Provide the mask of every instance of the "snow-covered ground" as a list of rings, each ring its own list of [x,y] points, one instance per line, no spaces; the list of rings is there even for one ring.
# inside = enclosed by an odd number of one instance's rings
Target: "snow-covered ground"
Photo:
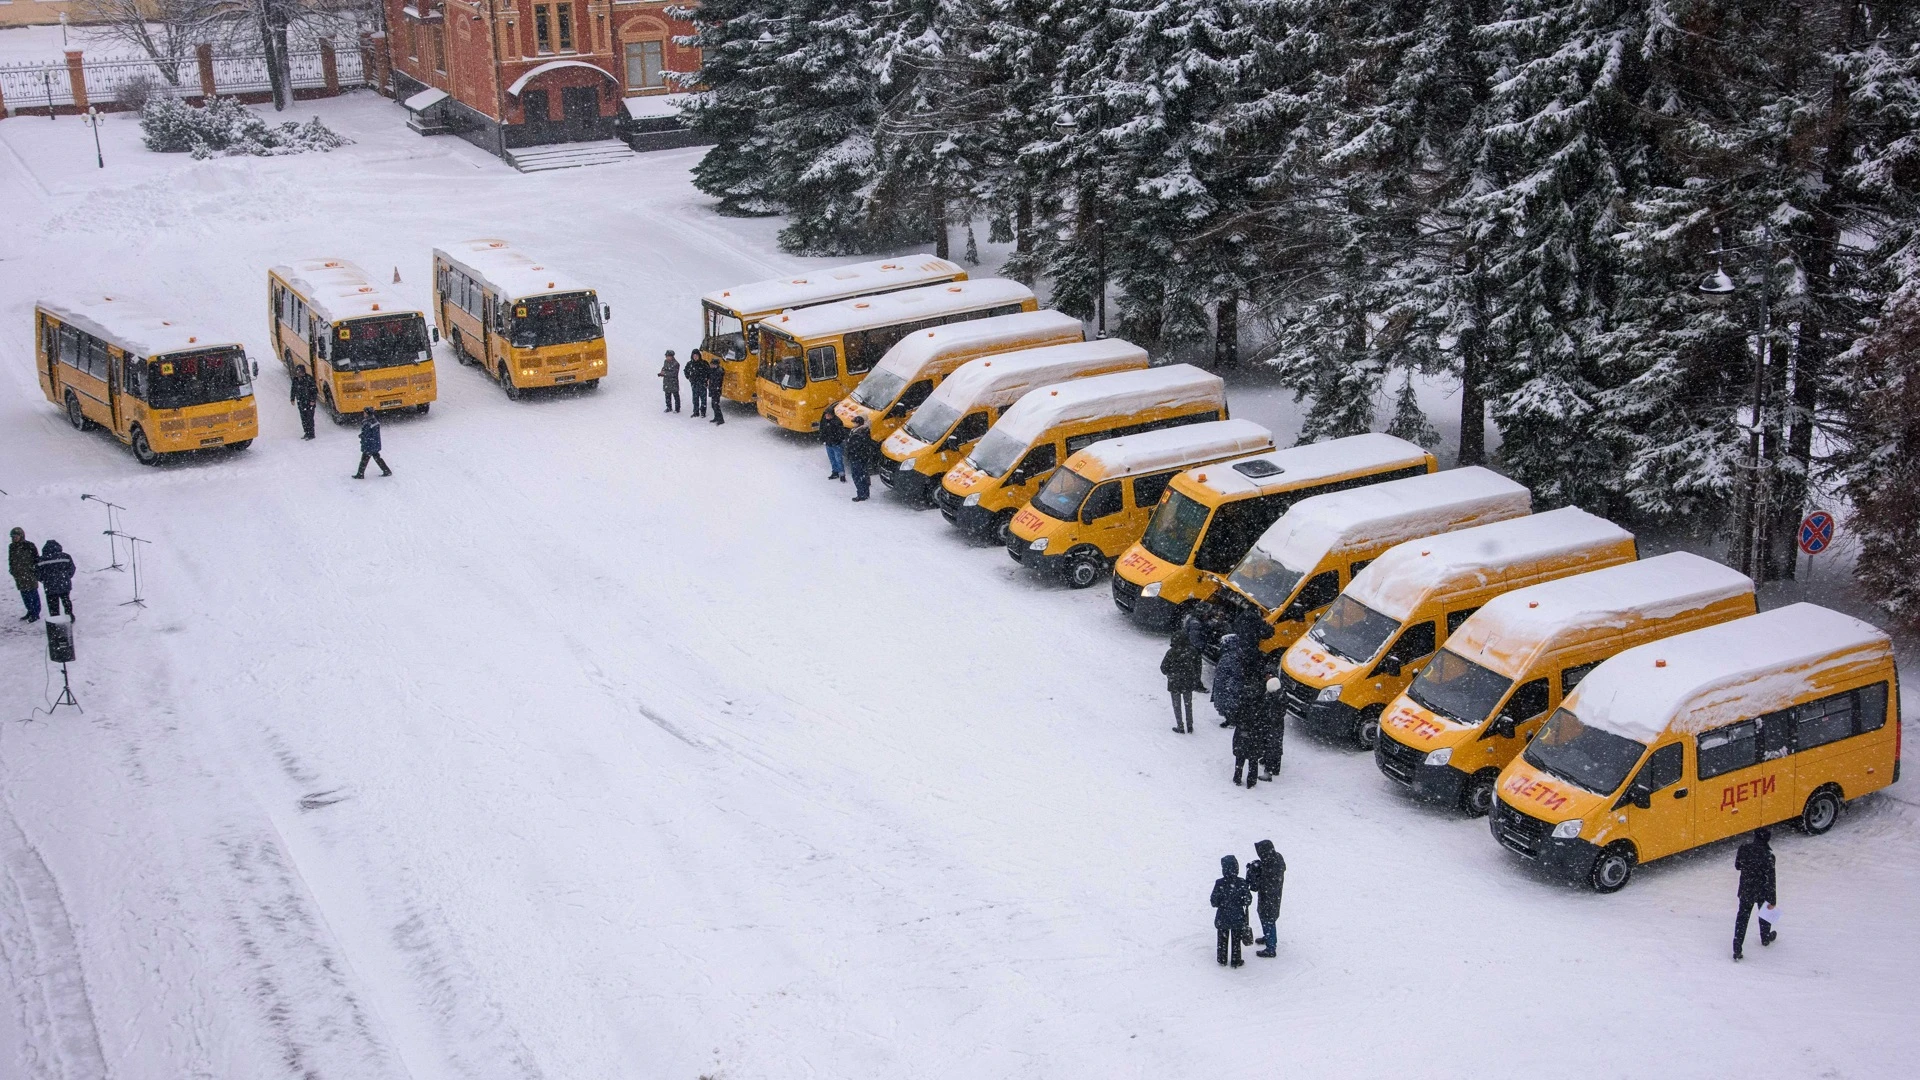
[[[79,122],[17,117],[0,132],[0,524],[64,540],[88,569],[107,561],[97,495],[128,506],[123,528],[145,538],[142,610],[124,573],[83,573],[75,689],[86,710],[24,720],[58,688],[36,627],[0,626],[0,1077],[330,1078],[1471,1076],[1882,1077],[1904,1073],[1920,1046],[1907,1006],[1920,952],[1920,821],[1907,783],[1859,803],[1829,836],[1779,838],[1783,937],[1731,964],[1732,852],[1726,845],[1650,867],[1610,898],[1529,876],[1475,822],[1411,805],[1361,756],[1295,736],[1281,783],[1232,789],[1224,731],[1173,736],[1157,671],[1161,641],[1123,625],[1105,594],[1036,584],[996,549],[961,544],[936,515],[849,500],[817,447],[734,409],[724,428],[658,412],[658,354],[694,344],[699,292],[810,265],[774,247],[778,221],[718,219],[687,181],[698,150],[649,155],[615,166],[521,177],[460,141],[412,136],[394,104],[362,94],[302,106],[359,141],[332,155],[202,162],[140,151],[132,119],[109,118],[103,171]],[[386,426],[394,478],[352,482],[354,433],[327,426],[304,444],[278,368],[262,363],[262,436],[249,451],[145,470],[105,435],[76,433],[40,395],[29,368],[33,297],[115,289],[202,317],[265,356],[265,267],[288,257],[334,252],[390,274],[424,304],[431,244],[478,235],[505,235],[602,284],[616,368],[601,392],[510,403],[475,371],[445,362],[432,415]],[[1268,837],[1289,861],[1280,958],[1216,967],[1206,895],[1220,857]],[[1239,380],[1234,412],[1292,434],[1297,409],[1284,393]]]

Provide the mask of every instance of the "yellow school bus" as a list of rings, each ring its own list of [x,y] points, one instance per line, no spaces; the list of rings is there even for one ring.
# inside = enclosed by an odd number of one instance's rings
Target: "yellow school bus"
[[[1814,605],[1801,603],[1641,645],[1620,653],[1593,669],[1499,778],[1489,827],[1496,842],[1551,871],[1605,893],[1625,887],[1637,865],[1791,820],[1813,836],[1832,828],[1844,804],[1899,780],[1900,722],[1896,668],[1889,637],[1867,623]]]
[[[702,347],[707,359],[720,362],[724,371],[723,398],[744,403],[754,401],[757,377],[758,323],[783,312],[841,300],[968,279],[968,273],[957,264],[927,255],[856,263],[731,287],[702,296],[703,329]]]
[[[914,503],[930,503],[945,474],[972,449],[1004,412],[1032,390],[1069,380],[1149,367],[1147,351],[1117,337],[1023,350],[970,361],[945,379],[899,428],[887,437],[880,448],[888,463],[878,475],[895,493]]]
[[[1255,619],[1272,629],[1259,646],[1266,653],[1282,651],[1298,639],[1362,568],[1389,549],[1405,541],[1523,516],[1532,510],[1528,489],[1483,467],[1472,466],[1305,498],[1296,503],[1262,534],[1215,591],[1203,617],[1211,628],[1248,627]]]
[[[1155,629],[1168,628],[1191,605],[1210,598],[1221,575],[1229,573],[1256,539],[1295,503],[1303,498],[1430,472],[1438,468],[1434,456],[1415,444],[1384,434],[1365,434],[1281,450],[1221,467],[1186,471],[1174,479],[1141,538],[1117,560],[1110,584],[1115,605],[1136,623]]]
[[[121,297],[103,296],[73,301],[41,301],[35,305],[35,369],[46,400],[62,407],[70,423],[78,430],[101,426],[130,448],[142,464],[155,465],[170,453],[218,447],[238,451],[248,447],[259,431],[252,387],[253,367],[239,343],[206,333]]]
[[[1021,283],[999,278],[987,278],[905,290],[790,311],[760,322],[756,406],[761,415],[789,431],[815,431],[826,409],[847,395],[896,343],[909,335],[941,325],[1038,309],[1033,292]]]
[[[1480,816],[1491,809],[1497,776],[1585,675],[1611,656],[1643,643],[1755,614],[1754,588],[1747,576],[1696,554],[1677,552],[1516,590],[1491,599],[1450,635],[1446,644],[1383,713],[1374,759],[1383,773],[1419,798]]]
[[[434,316],[438,334],[449,341],[457,361],[478,366],[497,381],[509,399],[519,400],[524,389],[573,385],[592,390],[607,373],[608,354],[602,322],[611,315],[594,290],[497,239],[477,239],[433,251]]]
[[[314,258],[274,267],[269,272],[270,342],[291,376],[296,369],[306,368],[316,380],[321,403],[338,424],[368,408],[383,412],[409,408],[425,414],[438,393],[429,330],[422,312],[396,295],[350,261],[332,258]]]
[[[1104,440],[1077,452],[1054,473],[1012,521],[1007,546],[1011,559],[1043,574],[1062,577],[1074,588],[1090,587],[1118,555],[1138,540],[1171,479],[1183,470],[1274,449],[1271,431],[1251,421],[1230,419]]]
[[[1006,545],[1012,519],[1052,474],[1057,465],[1082,449],[1104,440],[1228,418],[1224,381],[1192,365],[1181,364],[1078,379],[1026,395],[1004,413],[972,451],[946,474],[934,499],[944,518],[972,537]]]
[[[916,332],[897,342],[834,410],[850,430],[859,419],[868,420],[872,440],[883,443],[947,376],[975,358],[1021,350],[1083,341],[1085,332],[1078,319],[1053,310],[1034,310],[950,324]]]
[[[1423,665],[1467,618],[1492,598],[1515,589],[1635,560],[1636,548],[1633,534],[1606,520],[1570,507],[1405,542],[1388,550],[1354,578],[1309,630],[1282,654],[1280,675],[1288,716],[1323,732],[1348,736],[1359,749],[1372,751],[1386,705],[1401,694]]]

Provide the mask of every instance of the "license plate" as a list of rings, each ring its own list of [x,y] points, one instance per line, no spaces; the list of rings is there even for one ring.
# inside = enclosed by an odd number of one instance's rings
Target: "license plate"
[[[224,440],[220,437],[213,437],[200,440],[199,446],[215,446],[223,444]]]
[[[576,375],[561,375],[555,377],[555,383],[558,384],[570,383],[576,380]]]
[[[396,398],[383,400],[379,403],[381,408],[396,407],[402,403],[402,399]]]

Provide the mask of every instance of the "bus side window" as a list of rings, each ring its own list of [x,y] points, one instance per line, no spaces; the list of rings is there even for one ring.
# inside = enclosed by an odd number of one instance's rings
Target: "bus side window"
[[[1433,653],[1436,647],[1435,624],[1431,621],[1411,625],[1405,629],[1383,658],[1381,665],[1376,667],[1376,675],[1390,663],[1405,665],[1421,659]]]
[[[59,362],[77,370],[82,369],[81,345],[79,332],[71,325],[63,325],[59,331]]]
[[[1475,607],[1451,612],[1446,615],[1447,634],[1450,636],[1479,608]]]
[[[1502,712],[1517,722],[1525,722],[1537,717],[1547,710],[1549,699],[1548,682],[1544,677],[1526,682],[1514,691]]]
[[[1629,802],[1637,795],[1651,795],[1677,783],[1682,779],[1684,762],[1682,743],[1676,742],[1662,747],[1652,754],[1623,795],[1616,808]]]
[[[1119,512],[1123,509],[1123,493],[1121,481],[1109,481],[1096,487],[1088,497],[1082,510],[1081,519],[1083,523],[1089,524]]]
[[[58,360],[58,330],[53,321],[42,316],[43,331],[42,350],[45,365],[50,365]]]
[[[954,428],[949,439],[960,445],[975,441],[984,436],[990,425],[989,415],[983,411],[976,411],[963,418]]]
[[[86,365],[88,373],[102,380],[107,380],[109,373],[108,369],[109,363],[107,348],[104,342],[89,335],[85,339]]]
[[[1056,445],[1052,443],[1045,443],[1031,449],[1016,468],[1008,474],[1006,482],[1009,486],[1017,486],[1054,467],[1058,459]]]
[[[1134,491],[1134,504],[1136,508],[1150,508],[1158,504],[1167,486],[1176,472],[1162,472],[1133,479]]]
[[[1374,560],[1368,559],[1355,561],[1349,568],[1349,581],[1358,576],[1363,569]]]
[[[1703,781],[1755,764],[1760,760],[1759,747],[1759,720],[1750,720],[1699,734],[1696,743],[1696,759],[1698,776]]]
[[[1796,709],[1793,727],[1793,747],[1795,751],[1805,751],[1853,735],[1855,705],[1853,692],[1845,692],[1800,706]]]
[[[1308,581],[1282,615],[1282,621],[1297,621],[1303,619],[1307,613],[1332,603],[1340,593],[1338,570],[1329,570],[1315,576]]]
[[[124,358],[127,390],[135,397],[143,401],[148,397],[148,366],[142,357],[129,355]]]
[[[1216,512],[1194,561],[1196,568],[1217,574],[1227,574],[1265,530],[1279,518],[1297,497],[1297,493],[1287,492],[1228,503]]]
[[[1887,720],[1888,685],[1882,682],[1859,688],[1856,692],[1859,700],[1857,731],[1862,734],[1881,729]]]
[[[808,376],[811,381],[829,381],[838,377],[835,346],[828,345],[811,348],[807,353]]]
[[[902,395],[898,405],[909,411],[916,408],[928,398],[934,389],[931,380],[922,379],[910,385]]]
[[[1600,661],[1594,661],[1589,663],[1575,666],[1564,669],[1560,677],[1562,699],[1572,692],[1585,675],[1597,667]]]
[[[1069,437],[1066,442],[1066,451],[1069,457],[1090,445],[1113,437],[1117,437],[1118,433],[1113,430],[1102,430]]]

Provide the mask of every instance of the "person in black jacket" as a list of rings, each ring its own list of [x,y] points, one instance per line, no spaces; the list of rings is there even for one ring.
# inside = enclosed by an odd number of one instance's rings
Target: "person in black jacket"
[[[709,371],[712,366],[699,350],[694,350],[682,370],[689,384],[689,392],[692,399],[692,417],[700,417],[706,415],[706,401]]]
[[[1283,759],[1286,709],[1282,683],[1276,675],[1266,679],[1264,696],[1261,704],[1262,738],[1255,749],[1264,780],[1272,781],[1280,770]]]
[[[1754,831],[1750,840],[1737,848],[1735,864],[1738,875],[1737,897],[1738,904],[1733,945],[1733,960],[1743,959],[1743,948],[1751,912],[1757,904],[1777,904],[1774,854],[1770,848],[1770,828],[1761,828]],[[1760,937],[1762,946],[1770,945],[1777,935],[1766,921],[1762,921]]]
[[[1177,733],[1193,733],[1193,692],[1206,690],[1202,683],[1202,654],[1194,643],[1187,624],[1196,621],[1190,616],[1174,632],[1160,666],[1161,673],[1166,676],[1174,714],[1173,731]]]
[[[1233,783],[1241,784],[1243,768],[1245,773],[1245,786],[1251,790],[1260,778],[1260,760],[1270,740],[1266,696],[1256,693],[1231,715],[1234,727],[1232,750],[1235,760]],[[1220,681],[1216,675],[1216,688]]]
[[[8,553],[9,572],[22,599],[26,612],[21,621],[29,622],[38,621],[41,611],[38,571],[39,553],[35,546],[26,538],[23,528],[15,527],[11,529]]]
[[[712,424],[724,424],[723,393],[725,378],[725,367],[717,360],[708,362],[707,380],[708,398]],[[694,355],[700,356],[699,350],[695,350]]]
[[[1221,727],[1233,726],[1251,702],[1256,702],[1259,697],[1258,671],[1260,664],[1260,653],[1256,644],[1247,636],[1237,632],[1230,632],[1221,637],[1219,658],[1216,664],[1211,697],[1213,705],[1222,718]]]
[[[866,501],[869,497],[869,474],[879,465],[881,458],[878,444],[871,438],[869,421],[863,415],[846,434],[844,451],[856,493],[852,501]]]
[[[847,481],[845,450],[847,428],[838,416],[836,403],[828,407],[818,427],[830,464],[830,480]]]
[[[1271,840],[1261,840],[1255,845],[1258,858],[1248,865],[1246,877],[1248,888],[1257,895],[1256,912],[1263,931],[1262,942],[1264,946],[1256,955],[1270,958],[1276,956],[1277,942],[1276,924],[1280,906],[1286,868],[1285,859],[1276,851]]]
[[[663,395],[665,407],[664,412],[672,413],[681,411],[681,397],[679,387],[680,364],[675,357],[673,350],[666,350],[661,368],[658,373],[662,381]]]
[[[74,560],[64,552],[59,542],[50,539],[46,541],[36,565],[36,577],[46,592],[47,612],[49,617],[60,614],[63,606],[70,621],[75,616],[70,597],[70,591],[75,572]]]
[[[392,476],[392,471],[381,456],[382,444],[380,423],[375,411],[370,408],[364,411],[359,438],[361,453],[358,469],[352,478],[363,479],[366,466],[370,460],[378,464],[383,476]]]
[[[290,401],[297,407],[303,431],[303,440],[314,440],[314,414],[317,401],[317,384],[311,372],[306,367],[296,367],[291,380]]]
[[[1252,898],[1246,881],[1239,877],[1237,859],[1231,855],[1221,858],[1222,876],[1214,883],[1210,901],[1215,910],[1214,922],[1217,942],[1217,962],[1222,965],[1243,966],[1242,951],[1242,936],[1247,930],[1247,910]]]

